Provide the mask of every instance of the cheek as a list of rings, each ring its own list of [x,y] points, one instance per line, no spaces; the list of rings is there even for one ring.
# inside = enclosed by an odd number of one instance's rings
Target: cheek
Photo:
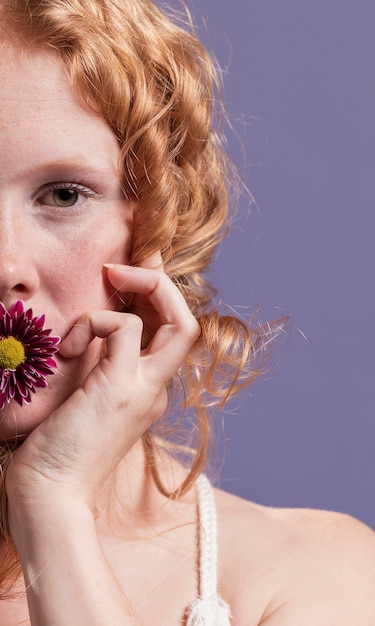
[[[106,277],[105,263],[129,264],[131,242],[129,226],[117,222],[112,229],[105,228],[105,237],[100,236],[96,228],[97,237],[93,237],[91,232],[82,233],[70,241],[61,241],[53,248],[43,282],[47,297],[59,315],[61,321],[68,327],[85,311],[96,308],[117,309],[121,308],[121,299],[115,292]]]

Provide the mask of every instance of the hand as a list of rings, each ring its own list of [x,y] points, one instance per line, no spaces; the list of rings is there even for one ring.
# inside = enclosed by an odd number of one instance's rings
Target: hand
[[[165,274],[154,269],[124,266],[108,266],[108,280],[117,290],[135,293],[141,302],[149,302],[160,324],[146,349],[141,350],[142,320],[138,315],[108,311],[91,311],[80,318],[60,346],[60,354],[66,358],[75,358],[83,354],[94,337],[105,339],[105,351],[82,385],[52,415],[33,431],[15,455],[7,476],[7,490],[9,499],[34,503],[46,498],[52,501],[65,496],[83,501],[93,508],[99,489],[120,461],[146,430],[165,410],[165,386],[179,368],[199,333],[199,326],[189,310],[182,295]]]

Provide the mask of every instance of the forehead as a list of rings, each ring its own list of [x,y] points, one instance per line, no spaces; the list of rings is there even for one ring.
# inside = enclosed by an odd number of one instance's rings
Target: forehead
[[[53,53],[42,50],[24,49],[7,45],[3,45],[0,50],[0,97],[2,105],[6,107],[8,118],[12,116],[12,110],[6,105],[10,103],[15,105],[14,117],[19,116],[19,107],[29,111],[29,115],[33,114],[36,108],[41,109],[45,103],[46,112],[57,110],[56,102],[63,108],[69,108],[73,103],[74,98],[71,86],[65,69],[57,56]]]
[[[43,50],[25,49],[9,46],[2,46],[0,53],[0,135],[1,149],[4,149],[4,143],[10,144],[14,147],[29,140],[33,142],[33,151],[42,157],[45,152],[50,153],[60,148],[95,153],[99,151],[118,154],[118,146],[116,138],[104,119],[82,103],[74,92],[65,68],[55,53]]]

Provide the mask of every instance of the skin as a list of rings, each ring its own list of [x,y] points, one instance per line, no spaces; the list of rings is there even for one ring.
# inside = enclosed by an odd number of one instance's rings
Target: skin
[[[197,594],[196,498],[194,488],[177,502],[167,500],[157,490],[149,476],[139,440],[143,432],[165,410],[165,384],[177,370],[200,331],[180,294],[163,272],[158,257],[149,259],[145,267],[136,268],[127,266],[132,236],[132,205],[123,198],[117,169],[118,145],[110,129],[100,117],[82,107],[73,94],[65,73],[52,53],[21,51],[6,45],[0,57],[0,168],[1,298],[7,307],[19,297],[38,314],[46,313],[47,323],[62,338],[57,375],[50,378],[48,389],[39,391],[28,408],[12,404],[1,414],[0,435],[6,438],[29,435],[17,452],[7,475],[10,529],[22,563],[25,582],[19,581],[20,595],[14,600],[0,602],[0,623],[5,625],[60,626],[180,625],[186,608]],[[346,626],[375,624],[375,543],[373,533],[357,521],[327,513],[268,509],[216,491],[219,532],[219,591],[231,606],[235,626]],[[147,307],[154,320],[155,334],[146,350],[140,351],[142,320],[137,315],[118,313],[119,296],[126,301],[127,293],[135,293],[135,302]],[[56,207],[56,187],[79,185],[79,193],[71,207]],[[181,480],[182,469],[165,456],[161,458],[163,477],[171,488]],[[100,352],[102,340],[106,339],[106,353]]]
[[[123,197],[117,173],[118,146],[115,138],[101,118],[82,109],[66,90],[67,79],[51,57],[42,59],[3,47],[0,61],[1,89],[0,127],[1,133],[0,186],[2,249],[0,261],[0,296],[6,307],[20,297],[36,313],[45,312],[46,325],[63,338],[82,314],[94,308],[107,309],[116,307],[117,301],[102,265],[107,262],[127,263],[131,238],[132,207]],[[47,390],[38,394],[30,406],[20,408],[15,405],[3,412],[0,427],[0,435],[6,437],[28,434],[71,394],[72,389],[85,379],[89,355],[82,364],[59,359],[59,371],[63,375],[51,378]],[[62,188],[76,183],[82,191],[74,207],[57,207],[52,187],[56,182]],[[94,359],[94,344],[90,349]]]

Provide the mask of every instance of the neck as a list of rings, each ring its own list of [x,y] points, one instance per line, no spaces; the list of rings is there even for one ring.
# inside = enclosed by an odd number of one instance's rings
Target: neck
[[[152,528],[157,533],[165,529],[165,524],[173,517],[172,510],[176,510],[176,501],[170,499],[162,494],[157,487],[152,476],[151,469],[148,465],[142,441],[139,440],[117,467],[104,485],[97,499],[97,526],[102,532],[107,532],[108,528],[121,530],[121,534],[133,539],[142,536]],[[173,459],[169,453],[157,447],[156,460],[159,474],[167,491],[174,491],[184,479],[186,472],[178,462]],[[191,504],[195,502],[194,489],[181,499],[181,503]]]

